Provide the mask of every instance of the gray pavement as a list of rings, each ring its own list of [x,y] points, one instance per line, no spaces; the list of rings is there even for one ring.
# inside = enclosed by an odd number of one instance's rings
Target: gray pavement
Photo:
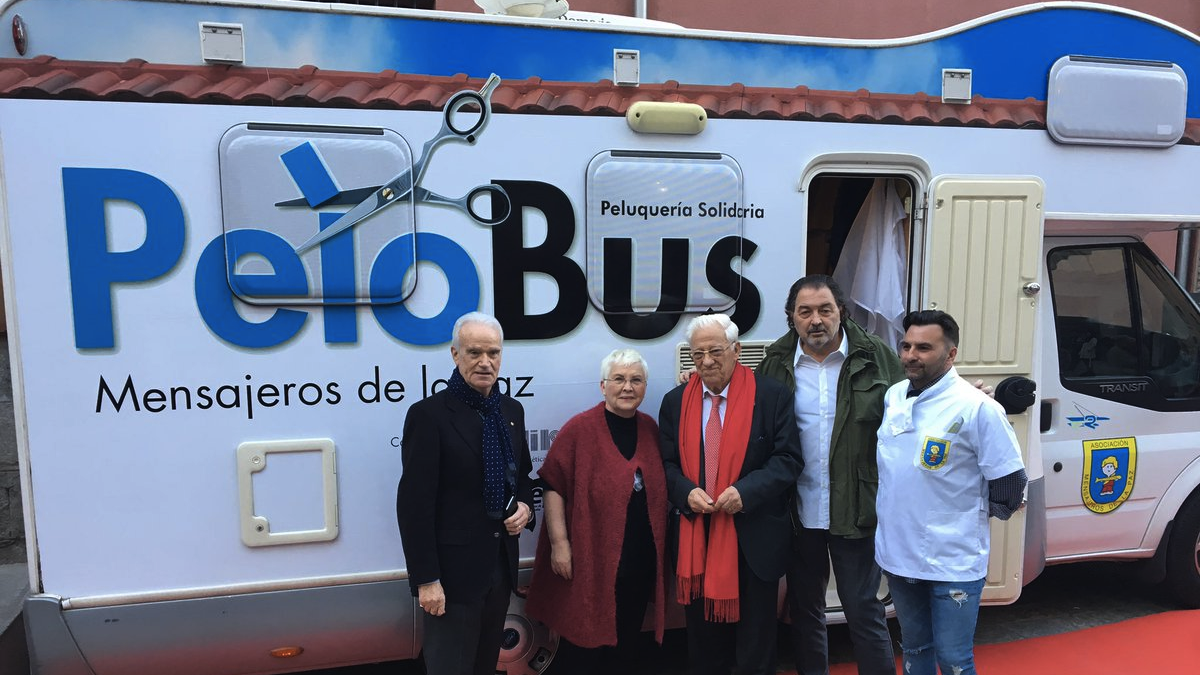
[[[1021,597],[1013,605],[981,607],[975,637],[975,644],[1001,643],[1064,633],[1182,608],[1161,585],[1149,584],[1141,580],[1139,567],[1133,564],[1107,561],[1088,562],[1048,567],[1022,590]],[[830,626],[830,654],[832,663],[854,662],[847,626]],[[897,624],[893,619],[889,623],[894,641],[898,642],[900,634]]]
[[[1140,579],[1141,569],[1135,564],[1107,561],[1094,561],[1049,567],[1036,579],[1026,586],[1017,602],[1011,606],[981,607],[976,637],[976,644],[998,643],[1075,631],[1167,611],[1185,609],[1163,585],[1149,584]]]

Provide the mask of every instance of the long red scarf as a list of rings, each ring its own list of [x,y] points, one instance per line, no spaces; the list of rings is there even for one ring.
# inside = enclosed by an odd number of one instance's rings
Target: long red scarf
[[[705,616],[709,621],[734,622],[739,621],[738,564],[738,542],[733,516],[721,510],[709,515],[708,539],[702,518],[680,518],[677,569],[677,599],[684,605],[703,594],[705,601]],[[756,387],[753,371],[736,363],[730,385],[719,455],[716,486],[708,486],[707,492],[714,500],[739,477],[749,441]],[[684,390],[681,412],[679,446],[682,471],[687,478],[699,485],[702,453],[703,386],[699,375],[693,375]]]

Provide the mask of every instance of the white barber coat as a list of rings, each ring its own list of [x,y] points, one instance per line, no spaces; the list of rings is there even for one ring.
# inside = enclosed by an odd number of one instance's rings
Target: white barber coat
[[[1024,468],[1017,439],[1000,405],[959,376],[953,367],[943,378],[916,397],[905,398],[910,385],[907,379],[890,387],[885,397],[885,410],[878,436],[879,489],[877,498],[876,563],[893,575],[932,581],[974,581],[986,576],[990,539],[988,523],[988,482]]]

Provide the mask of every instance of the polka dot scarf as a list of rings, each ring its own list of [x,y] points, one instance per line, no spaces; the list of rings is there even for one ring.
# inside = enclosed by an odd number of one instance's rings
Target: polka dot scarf
[[[505,500],[515,486],[515,465],[511,438],[500,407],[502,396],[496,386],[486,397],[470,386],[455,367],[449,380],[448,390],[457,398],[477,412],[483,420],[482,449],[484,464],[484,497],[485,509],[491,517],[502,518],[505,510]]]

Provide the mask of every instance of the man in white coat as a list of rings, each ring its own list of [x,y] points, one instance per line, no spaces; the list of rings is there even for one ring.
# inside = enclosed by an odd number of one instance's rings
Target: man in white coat
[[[989,554],[989,516],[1006,519],[1021,506],[1026,477],[1018,443],[1001,405],[958,375],[953,366],[959,338],[959,326],[949,314],[930,309],[907,314],[899,354],[907,379],[888,389],[878,440],[879,491],[877,501],[876,559],[887,578],[901,631],[905,675],[936,675],[939,665],[943,674],[974,675],[973,640]]]

